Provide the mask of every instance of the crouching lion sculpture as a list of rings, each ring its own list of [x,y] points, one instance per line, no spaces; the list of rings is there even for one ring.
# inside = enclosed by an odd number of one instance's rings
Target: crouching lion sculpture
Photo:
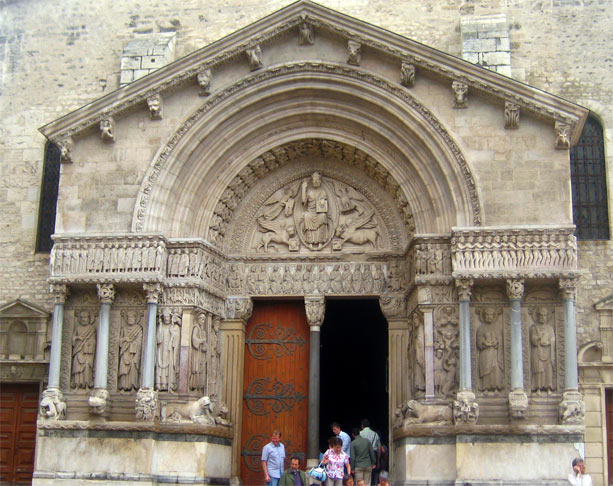
[[[452,422],[452,411],[449,405],[445,405],[423,404],[415,400],[410,400],[399,407],[395,413],[394,425],[397,427],[414,424],[446,424]]]

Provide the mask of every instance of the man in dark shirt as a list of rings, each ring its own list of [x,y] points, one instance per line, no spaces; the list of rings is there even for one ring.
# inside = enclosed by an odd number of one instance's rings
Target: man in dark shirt
[[[296,456],[292,456],[290,464],[290,469],[285,471],[282,475],[280,481],[280,486],[308,486],[307,479],[305,472],[300,470],[300,459]]]

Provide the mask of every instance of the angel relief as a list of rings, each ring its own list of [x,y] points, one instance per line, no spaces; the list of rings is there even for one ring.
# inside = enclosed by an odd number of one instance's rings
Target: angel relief
[[[318,251],[327,248],[340,251],[345,243],[358,246],[367,245],[374,250],[380,247],[380,233],[375,217],[375,209],[364,197],[351,187],[338,181],[323,178],[319,172],[315,172],[309,177],[295,182],[275,192],[263,205],[256,217],[257,228],[253,239],[252,247],[256,252],[283,251],[299,251],[303,249]]]

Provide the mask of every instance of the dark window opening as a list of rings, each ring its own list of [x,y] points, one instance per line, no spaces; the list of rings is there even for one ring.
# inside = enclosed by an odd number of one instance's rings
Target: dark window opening
[[[576,227],[576,235],[579,240],[606,240],[610,239],[609,228],[608,205],[603,132],[601,125],[595,118],[590,116],[587,120],[584,129],[577,145],[570,150],[573,215],[573,220]]]
[[[38,227],[36,245],[36,252],[50,252],[52,248],[53,244],[51,237],[55,230],[55,224],[59,185],[60,173],[60,149],[53,143],[47,142],[45,148],[43,175],[41,190],[39,209]]]

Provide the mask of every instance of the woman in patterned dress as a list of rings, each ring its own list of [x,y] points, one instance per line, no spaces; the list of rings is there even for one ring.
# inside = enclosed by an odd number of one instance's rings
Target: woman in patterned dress
[[[323,456],[322,462],[326,467],[326,473],[327,477],[325,486],[342,486],[343,479],[345,474],[345,466],[347,471],[347,475],[351,475],[351,467],[349,461],[349,457],[346,453],[342,451],[342,441],[339,437],[335,436],[329,439],[329,448]]]

